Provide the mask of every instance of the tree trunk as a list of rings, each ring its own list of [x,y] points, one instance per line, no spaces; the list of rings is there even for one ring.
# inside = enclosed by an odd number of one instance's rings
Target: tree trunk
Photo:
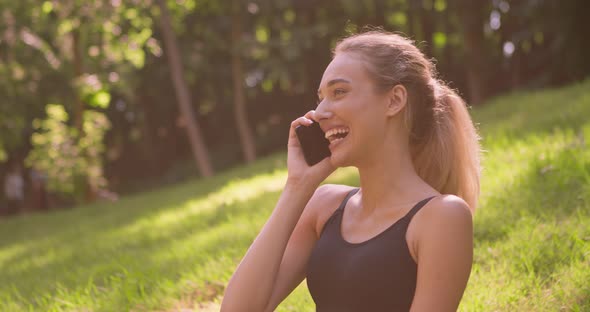
[[[155,148],[156,144],[153,142],[155,141],[153,129],[148,126],[156,123],[154,122],[150,122],[154,114],[150,110],[150,102],[147,96],[145,96],[140,90],[134,99],[137,99],[138,107],[141,111],[141,117],[139,121],[142,133],[141,138],[140,145],[145,158],[144,158],[147,168],[147,173],[151,176],[158,175],[160,174],[159,170],[162,166],[159,160],[160,156],[159,150]]]
[[[310,46],[313,48],[305,48],[302,64],[305,74],[305,90],[302,101],[305,106],[291,110],[296,116],[300,116],[301,111],[305,111],[315,109],[317,98],[317,90],[326,67],[331,61],[331,54],[323,52],[332,50],[331,49],[329,40],[315,36],[311,36],[312,43]],[[313,25],[317,25],[318,21],[313,5],[310,1],[306,6],[304,1],[297,1],[295,6],[297,21],[297,26],[308,31]],[[342,29],[346,26],[343,20],[340,25],[336,25]],[[322,51],[321,53],[315,51]]]
[[[165,49],[170,66],[171,72],[171,76],[178,102],[180,111],[185,122],[185,127],[194,158],[201,175],[207,177],[211,176],[215,173],[209,159],[207,149],[202,138],[200,129],[195,118],[191,103],[191,99],[189,91],[183,76],[183,71],[180,58],[180,53],[178,49],[175,36],[171,26],[170,15],[165,0],[157,0],[161,13],[160,19],[163,39],[165,44]]]
[[[82,49],[80,38],[80,29],[75,29],[71,32],[72,38],[73,61],[74,73],[74,79],[78,80],[82,77],[84,70],[83,68]],[[74,125],[80,136],[82,136],[83,126],[83,118],[84,104],[81,99],[80,94],[76,93],[76,97],[74,101],[73,115]]]
[[[482,3],[478,1],[464,0],[458,0],[456,8],[462,24],[462,32],[465,45],[464,49],[466,56],[466,60],[467,82],[469,90],[469,102],[472,104],[479,104],[485,99],[485,80],[484,76],[485,70],[483,61],[486,57],[484,45],[485,43],[483,31],[484,19],[484,8]]]
[[[443,49],[443,53],[442,57],[444,61],[441,64],[443,69],[447,74],[447,79],[454,81],[454,77],[456,77],[454,68],[455,70],[453,55],[454,55],[451,46],[451,40],[450,40],[453,31],[451,25],[449,16],[443,19],[444,23],[443,25],[445,36],[446,34],[447,41]],[[451,14],[447,8],[446,12],[447,16]]]
[[[433,41],[434,27],[434,16],[432,8],[425,8],[422,6],[419,11],[420,20],[422,33],[422,39],[426,42],[422,50],[429,58],[434,56],[433,51],[434,51],[433,47],[434,43]]]
[[[243,80],[242,63],[239,48],[240,50],[241,34],[241,20],[239,7],[237,1],[234,0],[233,4],[232,25],[232,69],[234,96],[234,115],[245,161],[249,163],[253,162],[256,158],[256,151],[255,142],[248,122],[243,85]]]
[[[385,13],[388,12],[386,5],[383,1],[376,1],[373,3],[375,12],[374,25],[382,27],[385,27],[386,25],[385,17]]]
[[[417,32],[416,21],[415,17],[420,11],[421,3],[419,3],[415,0],[409,0],[407,3],[407,9],[406,13],[407,19],[407,27],[408,35],[417,43],[419,42],[421,34]]]
[[[515,49],[512,55],[510,60],[511,68],[511,90],[515,90],[521,87],[522,83],[522,72],[523,62],[526,59],[522,57],[522,52],[518,46],[518,41],[515,44]]]
[[[84,43],[80,37],[81,35],[81,26],[75,29],[71,32],[72,38],[74,77],[75,80],[79,81],[84,73],[83,48]],[[78,91],[74,100],[73,117],[74,126],[78,133],[77,140],[80,140],[85,135],[83,127],[83,118],[85,107],[85,105],[81,98],[81,94]],[[96,200],[98,190],[90,180],[89,182],[89,176],[87,173],[84,179],[84,200],[87,202],[92,202]]]

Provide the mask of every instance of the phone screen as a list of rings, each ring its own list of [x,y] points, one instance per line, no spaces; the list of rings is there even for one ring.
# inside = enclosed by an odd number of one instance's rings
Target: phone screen
[[[331,153],[329,149],[329,141],[325,138],[325,134],[317,122],[313,122],[310,126],[299,125],[295,130],[303,151],[304,157],[308,165],[312,166],[319,162],[325,158],[331,156]]]

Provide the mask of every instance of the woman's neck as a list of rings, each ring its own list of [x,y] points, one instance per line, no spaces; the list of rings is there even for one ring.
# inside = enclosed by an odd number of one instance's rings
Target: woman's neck
[[[421,179],[416,172],[410,154],[409,149],[393,144],[385,144],[377,151],[364,154],[371,155],[370,159],[365,159],[363,163],[357,167],[359,172],[361,188],[359,192],[361,199],[361,205],[360,210],[363,215],[369,215],[378,209],[382,209],[386,208],[393,209],[398,205],[401,210],[407,205],[418,201],[429,195],[436,195],[438,192]]]

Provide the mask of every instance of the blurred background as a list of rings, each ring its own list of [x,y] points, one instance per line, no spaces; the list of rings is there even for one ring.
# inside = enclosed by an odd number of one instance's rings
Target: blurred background
[[[317,87],[337,40],[371,25],[405,34],[415,40],[424,53],[435,59],[440,76],[465,97],[470,105],[477,106],[496,95],[522,89],[537,89],[568,84],[582,80],[590,74],[590,25],[588,1],[508,0],[475,1],[469,0],[222,0],[18,0],[0,0],[0,176],[4,186],[0,201],[0,212],[7,214],[63,207],[100,200],[117,200],[119,195],[147,190],[201,176],[211,176],[221,171],[285,149],[290,121],[315,107]]]

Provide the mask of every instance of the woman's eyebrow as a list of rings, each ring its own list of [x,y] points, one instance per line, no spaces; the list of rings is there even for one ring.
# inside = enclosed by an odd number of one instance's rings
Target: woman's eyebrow
[[[336,78],[338,79],[334,79],[327,82],[326,87],[329,87],[337,83],[346,83],[350,84],[350,81],[347,80],[342,78]],[[318,97],[321,93],[321,89],[318,89]]]

